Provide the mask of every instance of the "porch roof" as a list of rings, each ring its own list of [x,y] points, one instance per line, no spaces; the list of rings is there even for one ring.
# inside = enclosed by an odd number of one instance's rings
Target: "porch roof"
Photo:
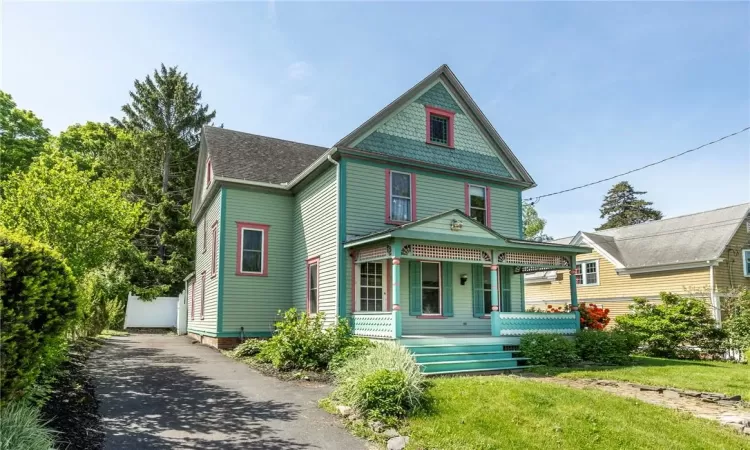
[[[591,249],[587,247],[554,243],[531,241],[506,237],[474,220],[459,209],[453,209],[412,222],[395,226],[365,235],[353,237],[344,242],[344,248],[350,248],[395,238],[425,241],[430,241],[477,246],[486,247],[561,253],[576,254],[590,253]],[[453,221],[461,222],[457,230],[452,229]]]

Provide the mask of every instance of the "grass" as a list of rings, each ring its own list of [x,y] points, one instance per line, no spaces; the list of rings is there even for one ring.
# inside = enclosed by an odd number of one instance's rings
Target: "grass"
[[[32,406],[19,403],[5,403],[0,411],[0,449],[48,450],[54,447],[54,433],[46,428],[46,424],[42,422],[39,411]]]
[[[634,365],[613,367],[559,368],[540,368],[532,369],[535,373],[551,375],[571,379],[601,379],[631,382],[640,384],[669,387],[690,390],[721,393],[729,395],[742,395],[743,399],[750,400],[750,367],[746,364],[740,364],[727,362],[675,360],[645,357],[634,357]]]
[[[495,449],[499,448],[558,449],[750,449],[750,439],[710,421],[696,418],[684,413],[597,391],[581,390],[512,377],[494,376],[495,377],[438,378],[432,390],[433,404],[431,411],[418,414],[409,421],[410,449]]]

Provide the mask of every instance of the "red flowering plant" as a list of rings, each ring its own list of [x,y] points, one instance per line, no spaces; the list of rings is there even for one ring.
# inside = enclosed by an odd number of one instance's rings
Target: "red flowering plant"
[[[584,302],[579,305],[580,321],[582,329],[598,330],[602,330],[607,326],[611,319],[608,316],[610,310],[606,308],[601,308],[594,304],[588,304]]]

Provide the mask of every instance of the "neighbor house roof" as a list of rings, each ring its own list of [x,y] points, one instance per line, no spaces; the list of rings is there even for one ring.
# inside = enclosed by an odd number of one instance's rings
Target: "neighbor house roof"
[[[724,250],[733,236],[750,214],[750,202],[737,205],[634,225],[592,232],[580,232],[571,240],[570,244],[591,246],[613,263],[619,272],[647,271],[652,269],[714,262],[720,259]]]
[[[203,134],[212,166],[214,177],[235,179],[275,184],[288,183],[322,155],[328,149],[323,147],[284,140],[204,125]]]

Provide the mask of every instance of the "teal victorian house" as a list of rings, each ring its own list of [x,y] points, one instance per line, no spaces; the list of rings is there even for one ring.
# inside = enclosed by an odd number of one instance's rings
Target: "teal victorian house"
[[[443,65],[330,148],[325,148],[212,127],[203,128],[192,215],[197,228],[195,274],[187,279],[189,335],[222,349],[248,337],[270,336],[278,311],[293,307],[310,313],[325,312],[328,321],[348,317],[356,334],[370,338],[395,341],[412,349],[425,371],[438,373],[511,368],[523,362],[514,355],[521,334],[539,331],[572,335],[578,328],[577,312],[554,314],[525,312],[523,273],[543,269],[576,269],[575,255],[590,252],[589,248],[524,241],[522,231],[522,191],[536,184],[451,71]],[[575,283],[570,284],[570,303],[577,306]]]

